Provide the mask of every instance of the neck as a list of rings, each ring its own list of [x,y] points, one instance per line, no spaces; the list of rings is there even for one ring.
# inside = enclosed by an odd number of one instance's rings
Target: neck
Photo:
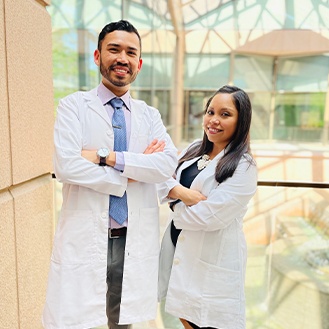
[[[221,146],[221,148],[214,146],[213,150],[208,154],[210,158],[211,159],[212,159],[218,155],[223,149]]]
[[[107,80],[103,78],[102,81],[102,82],[107,89],[108,89],[114,94],[118,97],[120,97],[124,95],[129,89],[130,85],[126,85],[121,87],[113,85],[113,84],[108,82]]]

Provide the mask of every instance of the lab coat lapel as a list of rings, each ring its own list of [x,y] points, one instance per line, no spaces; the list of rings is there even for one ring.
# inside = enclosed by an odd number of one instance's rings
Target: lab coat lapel
[[[111,122],[109,118],[108,114],[98,96],[97,95],[97,88],[95,88],[91,90],[90,91],[83,94],[83,97],[87,104],[90,109],[94,111],[101,117],[106,121],[107,121],[110,126],[111,124]]]
[[[131,99],[131,131],[129,145],[129,151],[133,151],[136,147],[136,143],[138,143],[138,136],[141,128],[142,129],[143,129],[142,124],[142,120],[144,115],[145,109],[145,107],[139,102],[137,102],[133,99]]]
[[[199,157],[198,157],[191,159],[183,162],[183,163],[179,169],[178,173],[177,174],[176,180],[179,181],[181,176],[182,171],[191,165],[199,159]]]
[[[194,180],[191,185],[191,188],[201,191],[204,195],[208,195],[210,190],[214,188],[218,183],[215,179],[214,177],[216,168],[218,161],[224,154],[224,150],[218,154],[207,166],[207,167],[200,172]]]

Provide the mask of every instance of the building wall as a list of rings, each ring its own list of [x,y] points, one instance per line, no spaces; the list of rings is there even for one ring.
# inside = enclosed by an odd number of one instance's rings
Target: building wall
[[[54,117],[52,69],[51,19],[45,7],[50,4],[50,0],[0,0],[0,147],[1,151],[0,162],[0,283],[0,320],[2,329],[34,329],[41,328],[41,315],[44,301],[53,232],[53,182],[51,177],[53,144],[52,140]]]

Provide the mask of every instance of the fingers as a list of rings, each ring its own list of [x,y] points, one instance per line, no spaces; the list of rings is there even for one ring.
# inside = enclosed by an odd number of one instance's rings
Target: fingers
[[[185,193],[183,198],[180,199],[188,206],[191,206],[197,204],[198,202],[203,201],[207,199],[203,194],[198,191],[195,190],[187,189],[186,193]]]
[[[148,146],[143,153],[146,154],[150,154],[158,152],[162,152],[164,150],[165,146],[165,142],[163,141],[159,141],[156,139],[154,139]]]

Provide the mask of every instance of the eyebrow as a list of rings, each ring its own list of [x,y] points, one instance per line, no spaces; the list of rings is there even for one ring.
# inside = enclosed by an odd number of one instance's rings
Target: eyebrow
[[[236,110],[237,112],[237,109],[233,107],[223,107],[219,109],[221,110],[219,111],[226,111],[224,110],[229,111],[234,111]],[[214,110],[216,109],[212,106],[210,106],[206,109],[209,110]]]
[[[122,45],[115,43],[108,43],[107,46],[108,47],[114,46],[115,47],[119,47]],[[129,50],[133,50],[137,52],[139,50],[135,47],[129,46],[128,47]]]

